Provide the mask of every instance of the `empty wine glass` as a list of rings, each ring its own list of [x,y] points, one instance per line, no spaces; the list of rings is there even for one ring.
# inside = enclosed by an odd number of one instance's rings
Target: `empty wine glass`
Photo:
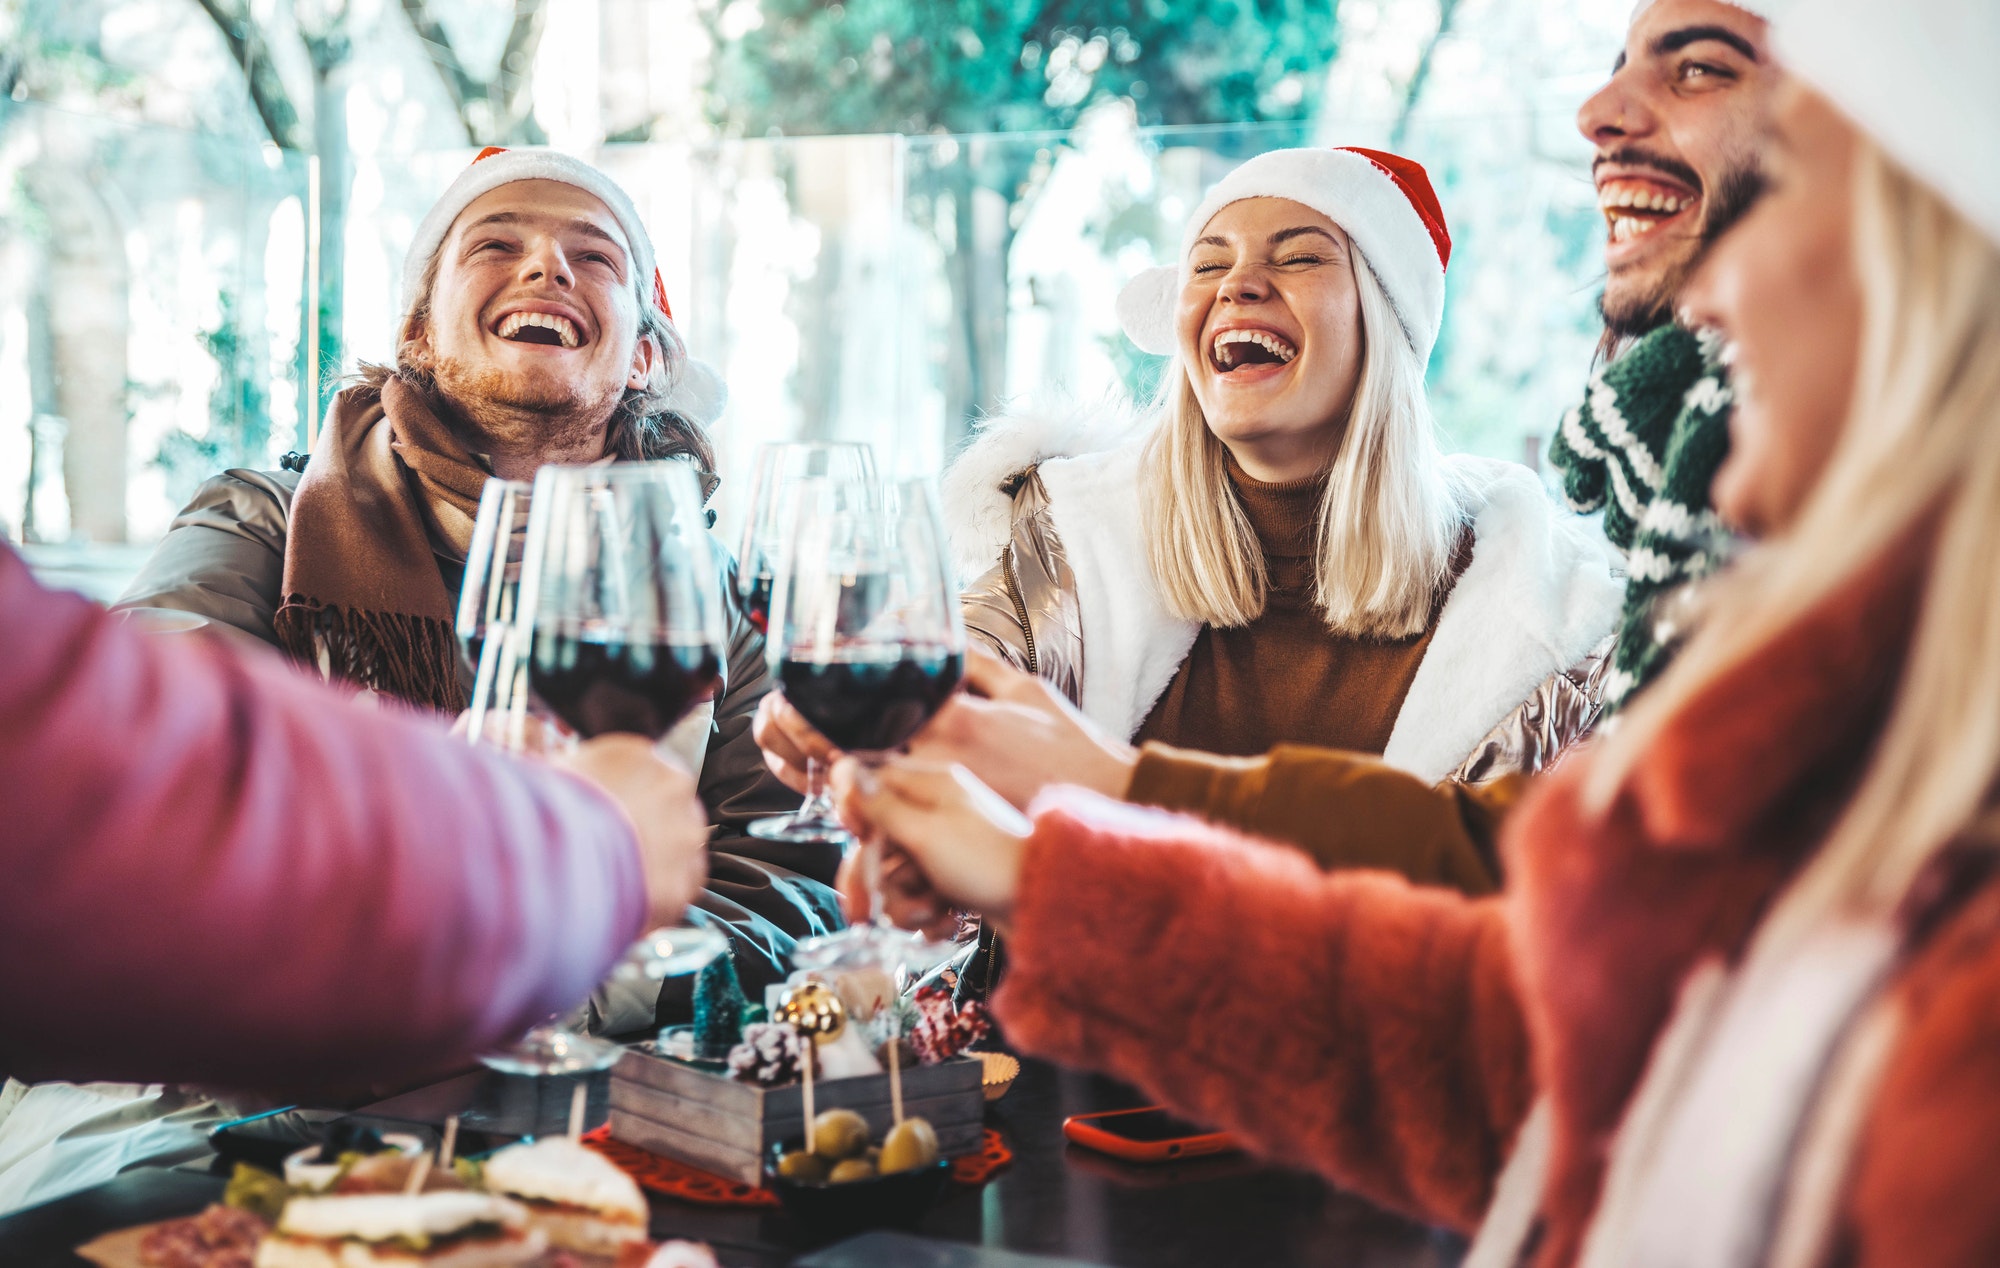
[[[847,442],[764,443],[759,449],[750,502],[738,553],[737,587],[748,621],[767,635],[775,565],[800,480],[816,477],[839,483],[868,483],[876,478],[872,451],[867,444]],[[754,820],[746,830],[758,838],[791,842],[844,842],[849,838],[834,811],[824,766],[808,757],[806,773],[808,787],[802,803],[793,813]]]
[[[525,667],[511,641],[517,602],[531,488],[526,482],[489,478],[483,489],[468,550],[454,630],[473,677],[466,732],[473,743],[494,743],[516,753],[527,749]]]
[[[504,649],[524,687],[508,699],[517,710],[528,692],[585,739],[612,732],[637,733],[657,742],[693,705],[719,687],[725,640],[717,557],[707,537],[699,485],[690,469],[678,462],[542,468],[533,487],[511,636]],[[513,1046],[482,1057],[487,1065],[513,1074],[573,1073],[609,1067],[623,1051],[619,1045],[551,1024],[536,1027]],[[724,935],[710,927],[691,924],[652,930],[628,951],[615,973],[652,980],[696,971],[726,949]]]
[[[767,653],[777,687],[796,710],[835,746],[865,762],[878,761],[913,737],[947,700],[962,674],[965,640],[934,485],[926,480],[865,484],[806,478],[799,483],[777,564]],[[935,961],[949,947],[889,926],[879,900],[879,845],[863,844],[862,866],[871,904],[870,919],[855,927],[799,944],[794,961],[808,970],[871,966],[916,971]]]

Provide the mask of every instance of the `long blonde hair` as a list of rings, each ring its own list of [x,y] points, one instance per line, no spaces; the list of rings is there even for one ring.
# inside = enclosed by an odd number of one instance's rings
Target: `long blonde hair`
[[[1362,372],[1317,518],[1314,598],[1332,632],[1368,637],[1400,637],[1423,631],[1450,572],[1454,550],[1465,521],[1462,492],[1446,472],[1424,388],[1423,370],[1381,285],[1369,267],[1356,268],[1364,349]],[[1157,407],[1167,416],[1145,453],[1147,541],[1151,563],[1169,607],[1183,618],[1225,628],[1245,625],[1263,613],[1269,585],[1262,547],[1229,482],[1227,450],[1208,428],[1185,367],[1177,359],[1164,379]]]
[[[1857,153],[1853,250],[1863,296],[1863,327],[1852,408],[1826,471],[1791,529],[1747,555],[1707,602],[1701,629],[1677,664],[1633,710],[1596,765],[1591,791],[1603,806],[1677,713],[1719,677],[1737,668],[1915,531],[1936,524],[1912,639],[1891,710],[1857,787],[1818,853],[1773,916],[1772,937],[1787,940],[1829,917],[1890,915],[1935,853],[1969,827],[1989,804],[2000,776],[2000,584],[1993,553],[2000,536],[2000,247],[1863,138]]]

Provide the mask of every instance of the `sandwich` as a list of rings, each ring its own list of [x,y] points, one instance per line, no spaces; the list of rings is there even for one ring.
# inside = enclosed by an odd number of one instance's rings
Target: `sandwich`
[[[484,1161],[483,1182],[489,1191],[507,1196],[525,1206],[531,1225],[546,1234],[551,1247],[615,1259],[628,1245],[646,1243],[649,1218],[647,1203],[633,1179],[600,1154],[568,1138],[552,1137],[503,1149]]]
[[[495,1195],[469,1192],[437,1192],[406,1196],[386,1194],[294,1198],[286,1204],[274,1230],[257,1249],[256,1268],[512,1268],[537,1259],[546,1248],[546,1237],[529,1224],[527,1213],[516,1203]]]

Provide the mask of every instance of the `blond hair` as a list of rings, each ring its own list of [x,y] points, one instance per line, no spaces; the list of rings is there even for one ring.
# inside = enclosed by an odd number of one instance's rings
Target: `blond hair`
[[[1332,632],[1386,639],[1419,633],[1429,624],[1438,595],[1450,578],[1452,556],[1466,519],[1463,494],[1443,464],[1419,362],[1378,279],[1367,266],[1356,270],[1363,344],[1363,368],[1317,518],[1314,598]],[[1269,585],[1262,547],[1229,481],[1227,450],[1207,426],[1185,366],[1176,361],[1163,381],[1158,407],[1167,417],[1145,451],[1147,540],[1151,563],[1170,609],[1181,617],[1220,627],[1245,626],[1264,611]]]
[[[1603,807],[1676,715],[1721,676],[1737,669],[1913,534],[1931,532],[1927,573],[1893,705],[1857,786],[1821,848],[1773,915],[1769,936],[1785,942],[1829,918],[1890,916],[1933,856],[1967,829],[1990,803],[2000,771],[2000,604],[1992,551],[2000,536],[2000,248],[1864,138],[1856,158],[1853,254],[1863,293],[1863,326],[1852,406],[1834,453],[1796,522],[1779,537],[1749,552],[1706,602],[1702,627],[1676,665],[1632,711],[1593,772],[1592,794]]]

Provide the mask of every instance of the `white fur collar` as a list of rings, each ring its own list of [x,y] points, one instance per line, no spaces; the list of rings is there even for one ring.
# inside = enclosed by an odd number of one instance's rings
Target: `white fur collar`
[[[1011,536],[1012,500],[1001,488],[1013,476],[1044,461],[1097,454],[1150,431],[1151,419],[1140,414],[1125,399],[1108,397],[1095,405],[1066,401],[1023,408],[986,419],[972,441],[954,457],[940,481],[954,564],[962,582],[968,583],[989,569]]]
[[[1383,759],[1430,781],[1442,780],[1460,765],[1481,739],[1552,675],[1575,666],[1613,630],[1623,602],[1623,582],[1612,572],[1613,552],[1598,526],[1558,508],[1533,474],[1517,464],[1458,455],[1448,459],[1470,487],[1475,540],[1473,557],[1453,590],[1391,734]]]
[[[1527,468],[1487,458],[1448,457],[1466,490],[1475,534],[1474,556],[1453,591],[1394,728],[1384,759],[1429,781],[1443,779],[1459,766],[1478,742],[1546,679],[1579,663],[1615,626],[1624,588],[1612,569],[1613,552],[1596,526],[1557,508]],[[947,472],[944,489],[955,560],[968,579],[989,567],[1009,537],[1011,502],[999,489],[1007,477],[1036,463],[1050,501],[1050,515],[1077,580],[1081,624],[1085,634],[1083,711],[1108,730],[1127,738],[1136,732],[1190,650],[1199,626],[1169,612],[1154,580],[1143,537],[1138,463],[1150,428],[1127,409],[1108,407],[1015,415],[989,424]]]

